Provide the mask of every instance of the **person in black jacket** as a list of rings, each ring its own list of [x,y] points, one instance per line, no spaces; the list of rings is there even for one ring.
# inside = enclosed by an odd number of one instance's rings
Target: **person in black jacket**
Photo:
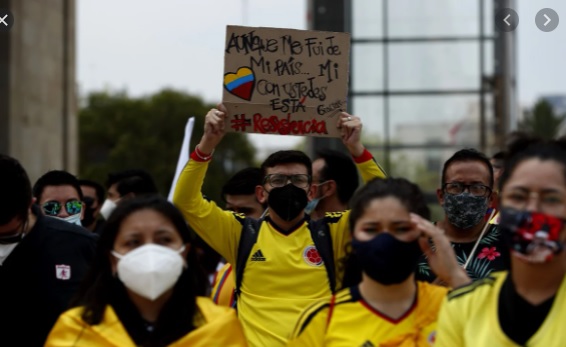
[[[67,309],[69,302],[85,274],[94,255],[97,237],[81,227],[55,218],[43,216],[33,199],[30,181],[25,170],[16,159],[0,154],[0,279],[0,346],[43,346],[49,332],[59,315]]]

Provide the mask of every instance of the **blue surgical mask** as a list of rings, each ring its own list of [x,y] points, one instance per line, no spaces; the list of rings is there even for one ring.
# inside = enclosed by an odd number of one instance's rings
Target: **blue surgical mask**
[[[305,213],[306,213],[310,215],[316,208],[321,198],[315,198],[308,202],[305,208]]]
[[[319,197],[315,198],[308,202],[305,208],[305,213],[309,214],[309,215],[313,212],[314,212],[319,203],[325,196],[321,196],[323,197]],[[330,181],[325,181],[318,184],[314,184],[318,187],[317,188],[322,185]]]

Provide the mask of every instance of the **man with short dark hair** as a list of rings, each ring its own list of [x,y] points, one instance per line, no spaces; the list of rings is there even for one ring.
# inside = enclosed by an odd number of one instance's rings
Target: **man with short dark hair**
[[[83,194],[83,201],[85,206],[84,215],[82,222],[83,226],[92,232],[100,234],[103,222],[99,217],[101,208],[105,197],[105,191],[103,186],[97,182],[85,179],[81,179],[79,182],[81,190]]]
[[[0,305],[0,341],[2,346],[43,346],[44,341],[57,318],[67,307],[94,256],[96,236],[81,227],[53,218],[45,217],[34,202],[30,181],[25,170],[16,159],[0,154],[0,171],[2,175],[0,182],[0,191],[2,195],[0,202],[0,297],[3,301]]]
[[[46,173],[37,180],[33,188],[33,195],[43,214],[49,216],[61,219],[77,225],[82,225],[81,222],[84,216],[84,209],[83,198],[78,179],[73,175],[66,171],[60,170],[53,170]]]
[[[108,219],[111,214],[121,200],[143,195],[158,194],[158,189],[152,177],[147,171],[140,169],[130,169],[111,173],[109,175],[106,183],[107,191],[107,197],[101,208],[101,213],[104,219]]]
[[[179,177],[173,200],[193,229],[198,234],[236,268],[236,298],[239,315],[250,347],[274,347],[285,346],[292,330],[302,310],[317,300],[329,297],[338,287],[343,275],[339,260],[343,258],[346,244],[349,240],[348,223],[348,212],[331,213],[317,221],[312,221],[304,211],[307,204],[314,196],[316,188],[312,183],[312,163],[307,155],[299,151],[281,151],[271,154],[261,166],[263,181],[256,189],[256,195],[259,202],[268,204],[267,216],[259,221],[224,210],[202,198],[201,187],[214,149],[224,136],[226,109],[220,104],[218,109],[213,109],[206,115],[204,135],[191,155],[191,159]],[[361,142],[361,119],[343,112],[337,119],[343,142],[362,172],[366,172],[368,178],[385,176]],[[249,246],[243,254],[240,247]]]
[[[441,187],[437,189],[437,197],[445,213],[444,219],[437,222],[437,226],[445,231],[446,235],[451,241],[459,263],[465,267],[470,278],[474,280],[486,277],[492,272],[506,269],[508,253],[500,231],[496,225],[489,224],[485,216],[487,210],[493,201],[494,178],[493,169],[489,160],[484,154],[474,149],[463,149],[458,151],[445,162],[442,173]],[[417,279],[434,282],[436,276],[430,268],[424,255],[417,271]],[[481,234],[485,229],[485,234]]]
[[[222,187],[221,196],[225,203],[225,209],[246,215],[247,217],[256,218],[260,218],[266,206],[258,201],[255,192],[257,186],[261,186],[263,177],[260,168],[246,168],[239,171],[230,178]]]
[[[351,157],[337,150],[324,149],[317,152],[317,158],[313,162],[313,183],[317,188],[316,195],[308,204],[306,210],[310,214],[311,218],[316,219],[322,218],[326,212],[341,211],[348,209],[348,203],[359,185],[358,171]]]

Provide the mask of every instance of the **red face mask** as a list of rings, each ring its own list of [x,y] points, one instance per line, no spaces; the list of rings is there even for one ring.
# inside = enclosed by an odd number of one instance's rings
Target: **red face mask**
[[[500,220],[499,224],[512,250],[527,255],[531,254],[536,248],[541,247],[547,248],[551,250],[553,254],[559,253],[563,248],[563,244],[559,240],[560,233],[564,226],[564,220],[557,217],[537,212],[521,211],[509,208],[501,208]]]

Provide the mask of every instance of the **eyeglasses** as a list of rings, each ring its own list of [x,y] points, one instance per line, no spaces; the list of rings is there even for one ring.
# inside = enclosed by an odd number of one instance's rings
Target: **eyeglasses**
[[[59,214],[62,208],[63,204],[57,201],[48,201],[41,206],[45,214],[51,216],[55,216]],[[70,215],[74,215],[82,211],[82,202],[78,200],[71,200],[64,203],[66,211]]]
[[[312,178],[306,174],[285,175],[283,174],[268,174],[264,179],[264,183],[269,183],[272,187],[276,188],[285,186],[289,181],[294,185],[299,188],[307,188],[311,182]]]
[[[492,189],[487,186],[480,184],[465,184],[458,182],[452,182],[444,184],[444,191],[449,194],[454,195],[458,195],[463,193],[467,189],[471,195],[478,197],[485,197],[491,195]]]

